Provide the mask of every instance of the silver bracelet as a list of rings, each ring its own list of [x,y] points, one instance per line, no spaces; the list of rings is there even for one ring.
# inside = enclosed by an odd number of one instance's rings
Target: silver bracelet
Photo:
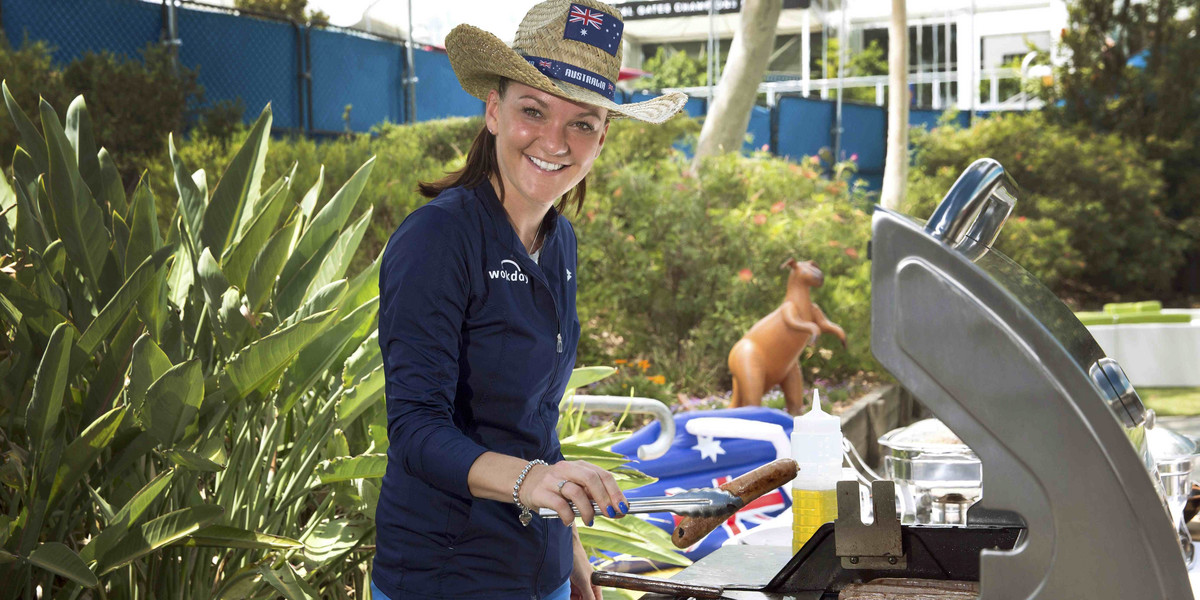
[[[549,466],[544,460],[539,459],[535,459],[528,462],[517,478],[514,484],[512,496],[514,502],[521,512],[519,517],[520,521],[523,526],[528,526],[532,519],[532,514],[529,508],[522,504],[519,498],[519,490],[525,478],[534,465],[540,464]]]

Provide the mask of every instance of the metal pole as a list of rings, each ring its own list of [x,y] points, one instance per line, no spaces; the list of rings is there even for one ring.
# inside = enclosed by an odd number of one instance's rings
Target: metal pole
[[[713,90],[716,71],[715,66],[717,61],[716,57],[715,24],[715,8],[716,0],[709,0],[709,29],[707,43],[707,81],[709,89],[708,96],[710,100],[713,98],[714,90]]]
[[[932,27],[933,72],[940,73],[941,69],[939,61],[938,45],[939,41],[938,36],[940,26],[935,22]],[[931,86],[933,109],[940,109],[941,105],[940,90],[941,86],[940,79],[934,82]]]
[[[802,92],[805,97],[809,96],[810,88],[811,70],[810,66],[811,58],[811,23],[810,14],[812,9],[810,3],[810,7],[803,9],[802,24],[801,64],[802,80]]]
[[[181,41],[178,36],[177,17],[177,13],[175,5],[175,0],[164,0],[164,4],[166,9],[167,24],[167,34],[168,38],[166,42],[170,51],[173,67],[177,76],[179,67],[178,55],[178,51]]]
[[[409,118],[409,122],[415,123],[417,121],[416,114],[416,93],[415,86],[418,80],[415,71],[415,66],[413,54],[413,30],[412,7],[412,0],[408,0],[408,33],[405,45],[408,74],[407,81],[407,110]]]
[[[923,23],[919,22],[917,24],[916,73],[917,75],[914,87],[914,95],[916,98],[916,105],[920,107],[922,100],[921,85],[923,70],[923,56],[924,28]]]
[[[971,54],[969,58],[969,67],[972,71],[970,79],[971,83],[971,89],[967,91],[970,95],[971,100],[970,107],[970,118],[968,126],[974,123],[976,118],[976,106],[978,102],[980,66],[981,61],[977,59],[980,50],[979,45],[979,41],[976,37],[975,19],[976,9],[975,0],[971,0],[970,7],[970,40]]]
[[[828,62],[827,52],[828,46],[828,25],[826,20],[828,7],[828,0],[821,0],[822,11],[821,18],[822,37],[821,58],[821,77],[823,81],[821,88],[820,95],[821,99],[827,99],[828,93],[828,81],[831,75],[827,72]]]
[[[836,114],[834,160],[837,161],[841,159],[841,153],[843,126],[842,120],[843,116],[843,84],[847,46],[848,17],[847,13],[846,0],[841,0],[840,4],[841,16],[841,24],[838,33],[839,46],[836,109]]]

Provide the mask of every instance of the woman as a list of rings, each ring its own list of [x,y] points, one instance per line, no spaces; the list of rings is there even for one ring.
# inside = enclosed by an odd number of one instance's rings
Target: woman
[[[577,275],[575,235],[563,212],[584,204],[586,175],[603,146],[610,118],[631,117],[658,124],[678,112],[686,98],[678,93],[635,104],[617,105],[611,100],[620,64],[621,21],[613,8],[591,0],[549,0],[530,9],[518,30],[513,49],[487,32],[462,24],[446,37],[446,49],[463,89],[486,102],[485,125],[475,140],[463,169],[420,188],[432,201],[412,213],[393,235],[384,253],[380,277],[380,342],[385,368],[390,447],[377,513],[377,546],[371,591],[390,600],[438,598],[554,599],[599,597],[599,589],[590,585],[591,567],[573,527],[572,502],[586,525],[594,524],[593,502],[606,517],[624,516],[627,501],[609,473],[589,463],[563,460],[557,437],[558,405],[573,367],[580,328],[575,307]],[[537,518],[540,508],[554,509],[559,519]]]

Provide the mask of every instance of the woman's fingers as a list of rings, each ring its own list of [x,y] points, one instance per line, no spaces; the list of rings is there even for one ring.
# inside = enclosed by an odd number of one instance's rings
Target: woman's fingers
[[[562,496],[571,502],[577,509],[584,523],[590,526],[594,523],[595,513],[592,504],[592,500],[583,488],[572,482],[568,482],[562,488]]]
[[[529,500],[534,508],[549,508],[556,511],[565,524],[570,524],[575,516],[568,502],[574,504],[584,522],[589,525],[593,524],[596,513],[593,503],[598,506],[600,514],[613,518],[624,516],[628,509],[626,500],[612,474],[597,466],[583,461],[561,461],[547,467],[537,467],[531,471],[525,485],[530,486]]]

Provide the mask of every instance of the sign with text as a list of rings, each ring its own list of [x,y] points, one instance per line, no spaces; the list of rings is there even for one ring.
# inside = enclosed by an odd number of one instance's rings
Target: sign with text
[[[615,5],[624,21],[658,18],[709,15],[711,4],[715,3],[713,10],[719,14],[739,12],[742,4],[741,0],[640,0]],[[783,9],[808,9],[812,0],[783,0]]]

